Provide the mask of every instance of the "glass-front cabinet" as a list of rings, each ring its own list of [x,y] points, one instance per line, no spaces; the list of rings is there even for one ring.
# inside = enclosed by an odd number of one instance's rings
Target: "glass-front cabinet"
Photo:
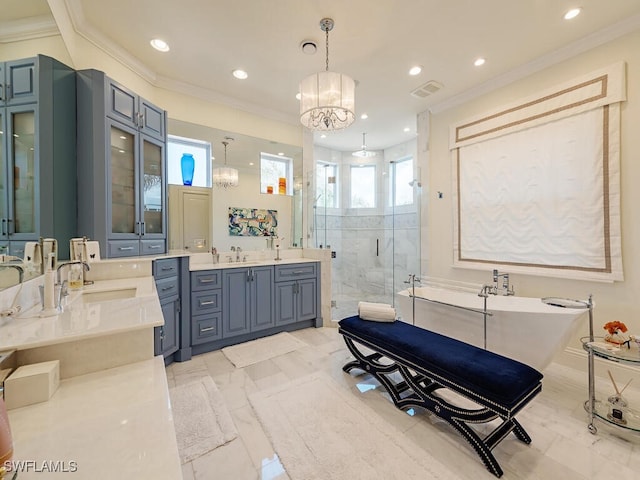
[[[79,189],[79,234],[100,241],[101,255],[108,258],[129,256],[161,254],[166,252],[167,223],[166,200],[166,113],[133,93],[96,70],[78,71],[78,134],[79,156],[78,167]],[[149,123],[154,124],[154,128],[147,134]]]
[[[75,125],[75,73],[71,68],[49,57],[41,55],[37,57],[0,63],[0,254],[7,254],[23,258],[26,241],[37,241],[41,236],[61,239],[60,258],[68,258],[68,239],[75,234]]]
[[[111,219],[110,238],[114,240],[140,239],[141,243],[137,254],[164,253],[165,223],[165,169],[165,144],[158,140],[139,134],[133,129],[109,120],[109,163],[111,184],[110,191]],[[135,250],[135,245],[110,242],[112,256],[119,256]]]

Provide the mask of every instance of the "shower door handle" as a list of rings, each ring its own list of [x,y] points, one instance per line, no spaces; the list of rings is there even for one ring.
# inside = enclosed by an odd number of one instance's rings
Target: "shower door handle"
[[[379,239],[376,239],[376,257],[380,256],[379,255]]]

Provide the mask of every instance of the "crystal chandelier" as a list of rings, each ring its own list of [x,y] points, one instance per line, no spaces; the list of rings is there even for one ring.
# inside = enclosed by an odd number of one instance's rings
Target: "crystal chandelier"
[[[320,27],[326,34],[326,70],[311,75],[302,80],[300,84],[300,119],[302,124],[310,130],[325,131],[331,131],[346,128],[355,120],[355,81],[347,75],[329,71],[329,31],[334,27],[334,21],[329,18],[323,18],[320,23]]]
[[[213,185],[217,187],[225,187],[223,188],[239,186],[239,179],[238,170],[227,166],[227,147],[229,138],[225,137],[225,141],[221,141],[224,146],[224,167],[213,168]]]
[[[356,151],[352,153],[353,156],[363,158],[368,158],[376,156],[376,152],[367,150],[365,139],[366,133],[363,133],[363,141],[361,150]]]

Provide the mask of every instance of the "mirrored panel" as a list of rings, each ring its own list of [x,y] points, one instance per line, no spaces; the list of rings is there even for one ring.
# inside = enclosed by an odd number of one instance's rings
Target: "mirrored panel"
[[[214,185],[211,189],[198,190],[187,186],[169,186],[169,250],[198,249],[209,251],[212,246],[219,251],[229,251],[231,246],[238,246],[245,250],[261,250],[267,248],[267,236],[274,230],[270,228],[259,228],[262,217],[269,218],[270,225],[276,221],[276,235],[282,239],[281,244],[287,248],[302,247],[302,147],[277,142],[177,120],[169,119],[168,131],[170,135],[211,143],[213,160],[211,170],[224,166],[237,169],[239,178],[237,186],[222,187]],[[281,179],[277,183],[272,179],[265,183],[261,165],[262,157],[286,159],[291,159],[291,172],[283,187]],[[189,226],[187,220],[194,216],[184,208],[190,203],[185,194],[211,192],[210,219],[202,219],[195,225]],[[195,245],[185,240],[190,237],[186,230],[198,230],[206,220],[210,221],[211,236],[210,245],[204,245],[202,241]],[[233,216],[244,210],[249,218],[243,218],[231,226]],[[186,199],[179,204],[170,198],[180,194]],[[169,162],[178,161],[184,152],[177,151]],[[238,223],[246,223],[249,228],[237,228]],[[226,159],[223,141],[226,145]],[[181,230],[182,235],[174,233]],[[273,183],[273,188],[267,189]]]

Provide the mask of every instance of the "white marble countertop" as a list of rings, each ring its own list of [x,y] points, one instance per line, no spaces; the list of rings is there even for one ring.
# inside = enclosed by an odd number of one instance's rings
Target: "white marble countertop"
[[[19,479],[66,478],[67,474],[34,472],[35,468],[42,470],[43,462],[58,462],[68,468],[75,466],[77,472],[68,474],[69,478],[94,479],[130,478],[138,480],[181,479],[182,475],[164,365],[162,357],[155,357],[149,360],[62,380],[58,389],[49,401],[8,411],[14,442],[14,461],[35,461],[31,471],[19,472]]]
[[[64,307],[62,312],[55,316],[40,318],[41,309],[40,305],[36,305],[16,316],[0,319],[0,350],[21,350],[108,335],[163,325],[164,321],[153,276],[112,280],[100,280],[77,291],[71,291],[69,296],[63,301]],[[122,295],[131,298],[116,298]]]

